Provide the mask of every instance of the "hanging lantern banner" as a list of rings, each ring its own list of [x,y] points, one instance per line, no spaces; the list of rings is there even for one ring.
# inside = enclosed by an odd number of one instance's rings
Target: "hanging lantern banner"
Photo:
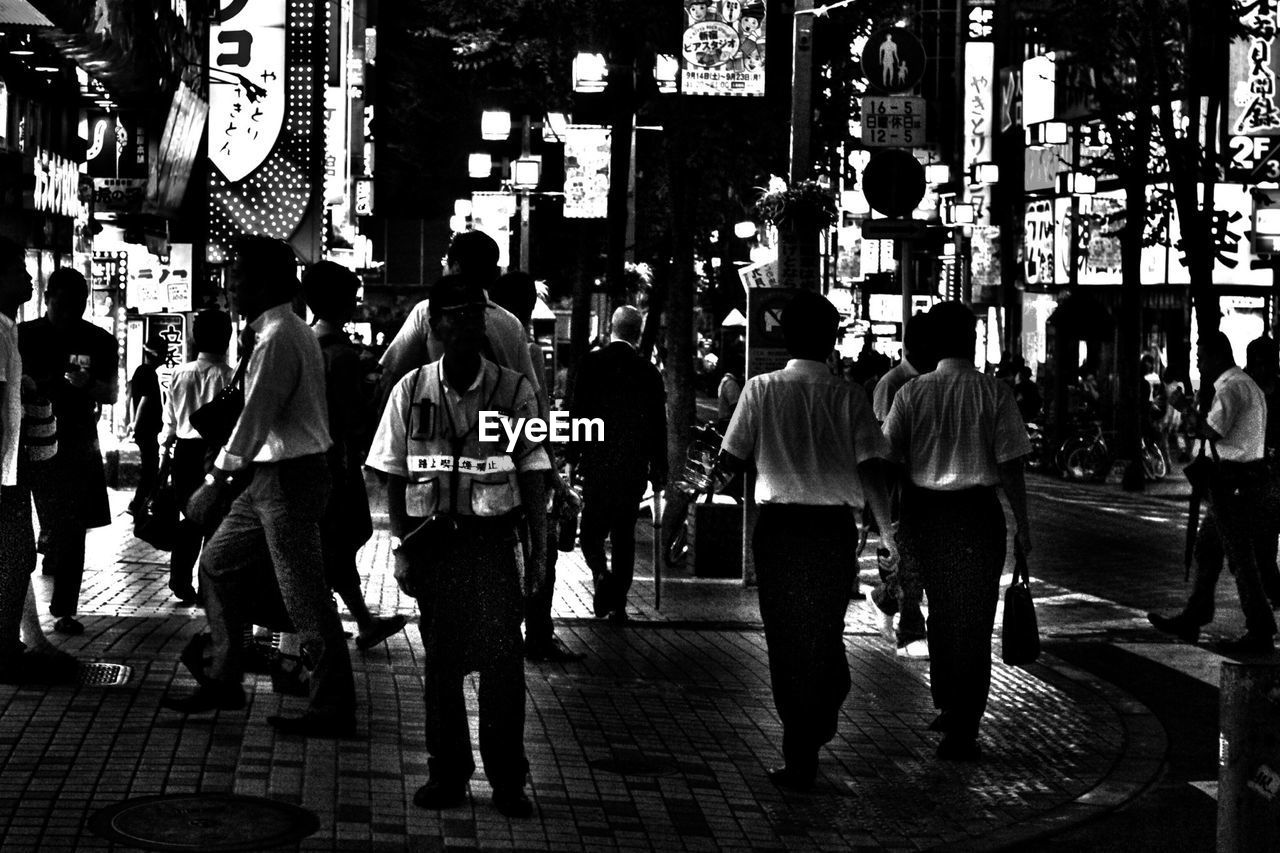
[[[239,182],[260,167],[271,152],[282,128],[285,114],[286,58],[286,3],[282,0],[247,0],[230,4],[219,13],[210,28],[209,127],[209,158],[229,182]]]
[[[510,267],[511,219],[516,211],[516,197],[510,193],[496,192],[474,192],[472,196],[472,223],[475,230],[483,232],[493,238],[499,249],[498,266],[504,268]]]
[[[609,128],[592,125],[569,125],[565,137],[565,177],[563,214],[565,218],[606,218],[610,175],[611,133]]]
[[[760,0],[720,0],[714,3],[703,0],[684,0],[685,20],[680,58],[680,80],[682,94],[709,95],[764,96],[765,34],[765,4]]]

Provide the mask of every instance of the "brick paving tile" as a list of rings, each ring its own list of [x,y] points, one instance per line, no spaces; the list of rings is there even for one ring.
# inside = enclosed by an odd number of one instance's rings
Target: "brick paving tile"
[[[937,763],[926,664],[896,659],[869,601],[852,604],[844,634],[854,682],[834,741],[822,751],[818,785],[809,796],[778,791],[763,771],[780,761],[781,728],[772,704],[764,644],[753,593],[734,581],[702,581],[675,572],[664,579],[662,610],[654,608],[647,523],[641,523],[640,561],[625,628],[591,618],[590,576],[578,552],[561,554],[555,603],[560,638],[589,656],[581,663],[528,665],[526,734],[535,818],[510,822],[491,809],[491,788],[478,770],[464,807],[436,813],[413,807],[412,794],[426,778],[421,696],[421,640],[415,625],[365,654],[352,650],[360,701],[358,737],[348,742],[306,741],[277,737],[264,718],[303,707],[302,700],[274,695],[268,676],[246,677],[247,709],[186,721],[157,707],[165,691],[195,686],[176,658],[204,621],[199,611],[175,607],[166,588],[166,556],[131,538],[126,515],[110,527],[91,532],[81,614],[86,634],[53,640],[85,661],[102,660],[134,667],[129,684],[116,687],[0,687],[0,824],[6,849],[107,849],[85,826],[92,812],[129,797],[198,791],[252,794],[297,804],[318,814],[321,828],[293,850],[635,849],[640,850],[909,850],[1033,836],[1038,818],[1073,804],[1113,805],[1124,801],[1158,772],[1162,741],[1153,721],[1115,689],[1042,665],[1017,670],[997,663],[981,742],[988,759],[976,765]],[[416,614],[389,576],[385,521],[360,556],[368,599],[375,612]],[[1113,779],[1113,767],[1135,736],[1142,751]],[[469,721],[476,740],[475,676],[467,680]],[[49,581],[36,572],[37,593],[47,601]],[[122,507],[129,494],[116,492],[112,503]]]

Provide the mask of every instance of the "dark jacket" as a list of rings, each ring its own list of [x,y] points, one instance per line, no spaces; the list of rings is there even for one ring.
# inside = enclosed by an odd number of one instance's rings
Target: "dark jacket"
[[[571,444],[571,454],[579,463],[579,469],[586,480],[605,478],[613,480],[646,479],[663,482],[667,474],[665,393],[662,378],[655,366],[641,357],[631,345],[615,340],[603,348],[589,353],[583,358],[575,385],[571,411],[572,418],[600,418],[604,425],[603,441],[582,441]]]

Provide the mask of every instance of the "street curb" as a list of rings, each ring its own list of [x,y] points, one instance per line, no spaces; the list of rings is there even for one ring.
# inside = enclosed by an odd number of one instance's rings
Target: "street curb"
[[[1114,684],[1048,653],[1042,653],[1038,663],[1022,668],[1041,680],[1060,689],[1067,686],[1096,693],[1112,708],[1123,728],[1123,747],[1107,773],[1089,790],[1072,801],[989,834],[979,841],[933,848],[937,850],[973,851],[995,851],[1012,849],[1072,829],[1124,807],[1151,789],[1164,774],[1169,743],[1166,731],[1153,711]]]

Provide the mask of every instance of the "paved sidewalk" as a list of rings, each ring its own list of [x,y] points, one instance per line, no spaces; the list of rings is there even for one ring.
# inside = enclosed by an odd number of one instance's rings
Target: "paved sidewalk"
[[[765,649],[753,592],[734,582],[671,577],[663,585],[663,610],[654,610],[651,572],[642,565],[629,605],[633,620],[625,629],[590,618],[589,576],[578,552],[561,555],[556,603],[560,637],[589,656],[579,664],[528,666],[527,744],[532,767],[533,820],[509,821],[492,809],[483,772],[476,772],[466,807],[437,813],[415,808],[411,794],[425,780],[419,636],[415,626],[366,654],[352,651],[360,694],[359,736],[349,741],[307,741],[277,736],[264,720],[270,714],[299,708],[303,700],[273,694],[269,676],[248,676],[246,710],[187,721],[157,707],[167,689],[194,686],[177,659],[185,642],[204,625],[199,612],[173,607],[165,586],[167,557],[130,538],[126,516],[92,535],[83,603],[84,636],[54,641],[83,660],[127,664],[134,672],[123,687],[0,688],[0,821],[6,850],[117,849],[88,829],[89,817],[126,799],[187,792],[252,794],[300,806],[317,814],[320,828],[292,850],[718,850],[998,849],[1086,819],[1135,797],[1160,773],[1165,734],[1147,711],[1110,686],[1049,657],[1026,670],[995,665],[992,699],[981,737],[986,759],[975,766],[937,762],[926,664],[896,658],[869,600],[850,606],[845,638],[855,682],[836,739],[822,752],[819,784],[812,795],[783,794],[769,783],[764,770],[780,761],[781,732],[769,690]],[[385,522],[360,557],[370,604],[375,611],[415,613],[391,580]],[[181,849],[215,849],[193,829]],[[474,738],[477,724],[473,680],[467,691]],[[47,600],[49,582],[36,572],[39,594]],[[117,492],[112,505],[122,508],[129,494]]]

